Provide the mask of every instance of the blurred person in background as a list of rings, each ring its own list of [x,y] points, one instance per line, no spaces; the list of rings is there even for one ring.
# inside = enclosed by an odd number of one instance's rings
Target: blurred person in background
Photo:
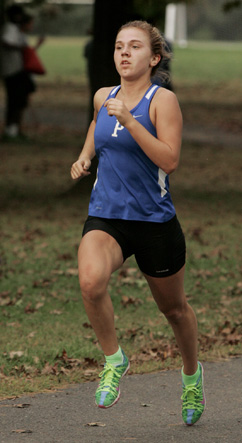
[[[5,126],[2,138],[3,141],[19,141],[26,138],[22,131],[23,112],[28,106],[30,94],[36,90],[36,86],[30,73],[24,71],[23,51],[24,47],[28,46],[27,34],[32,31],[34,19],[32,15],[25,11],[21,5],[14,4],[6,9],[6,22],[4,26],[1,38],[2,44],[2,49],[1,72],[4,82],[6,97]],[[44,40],[43,38],[39,38],[35,46],[35,50],[41,45]]]

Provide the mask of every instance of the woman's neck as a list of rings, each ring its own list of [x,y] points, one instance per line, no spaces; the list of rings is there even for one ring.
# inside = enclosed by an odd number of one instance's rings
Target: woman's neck
[[[134,98],[142,94],[144,94],[151,85],[151,83],[150,78],[142,81],[128,81],[121,79],[121,87],[120,91],[121,95],[125,98],[126,97],[130,99]]]

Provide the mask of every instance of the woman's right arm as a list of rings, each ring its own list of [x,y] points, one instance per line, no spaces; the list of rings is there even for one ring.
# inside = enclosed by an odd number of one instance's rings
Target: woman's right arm
[[[94,158],[95,154],[94,133],[95,129],[97,116],[98,112],[105,100],[109,92],[113,88],[100,88],[96,93],[94,97],[94,116],[92,121],[89,127],[85,142],[83,148],[77,161],[72,164],[71,171],[71,175],[72,179],[76,179],[84,177],[90,174],[89,169],[91,165],[91,160]]]
[[[84,177],[90,174],[89,169],[91,165],[91,161],[92,159],[95,155],[94,136],[94,132],[96,123],[96,119],[95,116],[96,112],[94,110],[94,118],[91,123],[89,127],[86,139],[83,148],[77,161],[73,163],[72,167],[71,168],[71,175],[72,179],[76,179]]]

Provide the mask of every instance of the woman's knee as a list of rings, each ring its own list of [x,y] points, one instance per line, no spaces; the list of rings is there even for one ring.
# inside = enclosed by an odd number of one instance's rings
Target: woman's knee
[[[82,294],[83,298],[90,301],[94,301],[100,298],[106,294],[108,282],[110,277],[103,269],[102,266],[98,266],[98,265],[94,263],[90,263],[79,267],[79,281]]]
[[[174,324],[178,324],[180,321],[184,319],[188,312],[188,304],[185,302],[169,308],[167,309],[163,309],[162,311],[165,316],[169,322],[170,323]]]
[[[93,301],[103,297],[107,293],[107,288],[110,278],[112,272],[117,269],[121,262],[121,250],[119,245],[114,244],[114,240],[104,232],[100,231],[91,231],[86,233],[82,239],[78,252],[79,280],[83,298]]]

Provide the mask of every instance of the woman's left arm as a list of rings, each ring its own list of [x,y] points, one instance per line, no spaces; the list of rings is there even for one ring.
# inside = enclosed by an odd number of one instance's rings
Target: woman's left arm
[[[148,130],[135,119],[125,106],[123,102],[115,99],[109,100],[106,104],[109,115],[115,115],[121,124],[126,127],[134,139],[149,158],[160,168],[167,174],[172,173],[177,167],[179,163],[181,145],[182,131],[182,116],[178,101],[174,93],[170,91],[161,89],[156,94],[151,103],[150,110],[150,116],[152,122],[156,128],[157,134],[157,138],[152,135]]]

